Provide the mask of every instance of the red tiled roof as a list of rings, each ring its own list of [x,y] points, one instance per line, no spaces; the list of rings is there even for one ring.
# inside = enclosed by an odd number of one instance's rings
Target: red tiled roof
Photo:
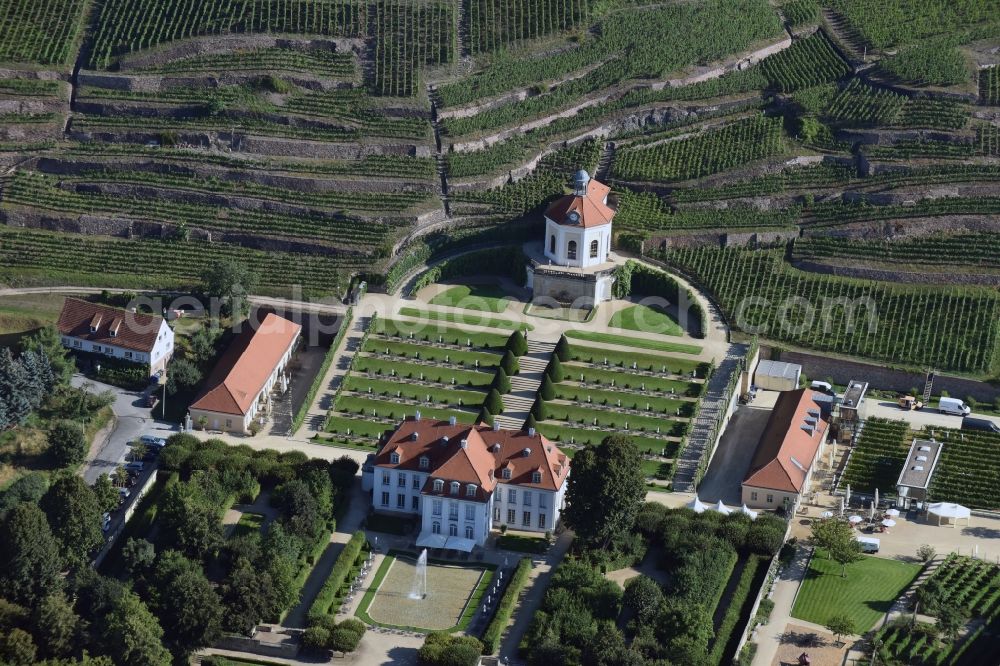
[[[813,462],[828,425],[822,416],[821,408],[814,398],[815,392],[808,389],[799,389],[780,394],[759,442],[748,472],[743,483],[749,486],[798,493],[802,491],[809,468]]]
[[[248,413],[255,400],[283,356],[292,345],[299,334],[301,326],[272,313],[267,315],[259,328],[246,330],[230,345],[211,373],[202,392],[190,408],[241,416]]]
[[[447,421],[407,419],[392,433],[375,458],[375,466],[430,473],[424,488],[424,493],[449,495],[451,481],[462,483],[459,494],[464,498],[468,484],[476,484],[478,488],[477,498],[484,501],[499,482],[554,491],[561,487],[569,474],[569,458],[538,432],[532,435],[520,430],[493,429],[485,425],[451,424]],[[432,479],[442,479],[445,483],[442,493],[433,492]],[[511,469],[511,479],[504,479],[501,475],[503,468]],[[425,469],[420,466],[420,459],[426,456],[429,463]],[[540,471],[540,481],[534,482],[532,472]],[[392,463],[392,453],[399,453],[399,463]]]
[[[587,228],[610,224],[615,214],[614,210],[604,203],[604,199],[610,191],[610,187],[592,179],[588,183],[586,196],[581,196],[574,194],[567,195],[555,201],[547,209],[544,215],[557,223],[570,226],[579,226]],[[576,213],[576,220],[570,217],[570,213]]]
[[[151,353],[155,345],[163,321],[162,317],[149,314],[135,313],[70,297],[66,297],[56,326],[62,335],[101,344],[106,344],[140,352]],[[91,332],[91,328],[95,328],[96,332]]]

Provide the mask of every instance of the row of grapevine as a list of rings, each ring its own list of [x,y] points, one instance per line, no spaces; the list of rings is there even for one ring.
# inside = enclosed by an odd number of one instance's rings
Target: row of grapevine
[[[814,236],[800,239],[795,242],[793,254],[796,259],[818,259],[843,258],[868,262],[886,262],[910,265],[958,265],[1000,269],[1000,237],[994,234],[961,234],[923,236],[910,239],[890,241],[862,241],[830,236]]]
[[[956,502],[968,507],[995,510],[1000,508],[1000,434],[947,430],[936,434],[937,439],[944,440],[937,469],[931,480],[930,493],[933,499]]]
[[[372,91],[379,95],[404,97],[411,96],[416,92],[418,66],[449,63],[454,59],[456,50],[455,40],[456,36],[454,5],[444,0],[430,0],[426,2],[414,3],[404,0],[383,0],[375,5],[374,28],[374,49],[372,69]]]
[[[1000,104],[1000,66],[994,64],[993,66],[981,69],[979,73],[979,87],[981,103],[987,105],[996,105]]]
[[[122,55],[179,39],[236,32],[264,32],[310,34],[347,37],[362,37],[366,35],[368,3],[361,0],[206,0],[200,3],[181,0],[100,0],[100,9],[91,51],[90,66],[96,69],[107,69]]]
[[[821,29],[807,38],[795,41],[792,46],[763,60],[760,65],[772,86],[783,92],[798,90],[841,78],[849,73],[851,69],[847,62],[839,55],[829,38]]]
[[[700,177],[781,153],[784,149],[781,118],[769,118],[763,115],[757,115],[746,119],[684,139],[671,140],[649,147],[624,148],[617,153],[612,169],[612,178],[628,181],[660,181],[685,180]]]
[[[914,43],[929,36],[960,33],[963,29],[981,24],[998,23],[996,2],[992,0],[881,0],[875,3],[868,0],[824,0],[845,17],[853,29],[859,33],[867,42],[878,48],[887,48],[899,45]]]
[[[790,268],[784,261],[782,250],[755,251],[742,249],[680,248],[666,251],[661,257],[696,278],[719,301],[734,328],[809,348],[912,365],[978,373],[993,373],[997,367],[997,350],[1000,339],[1000,295],[993,289],[962,287],[922,287],[856,280],[808,273]]]
[[[922,199],[911,205],[872,205],[865,203],[852,203],[830,202],[812,205],[807,211],[808,220],[815,225],[830,226],[865,220],[886,220],[917,217],[948,215],[993,215],[1000,214],[1000,197],[946,197],[938,199]]]
[[[217,73],[241,71],[313,73],[327,78],[352,80],[355,76],[355,57],[351,54],[318,48],[310,49],[300,49],[289,47],[278,46],[233,51],[226,53],[196,56],[174,60],[161,64],[142,67],[141,71],[153,73]]]
[[[88,0],[6,0],[0,3],[0,62],[33,63],[48,65],[65,65],[70,62],[85,19],[85,13],[89,5]]]
[[[798,220],[799,209],[789,209],[778,211],[762,211],[756,208],[735,206],[722,210],[694,210],[672,211],[662,198],[653,193],[623,189],[616,191],[618,206],[615,222],[616,228],[641,231],[699,229],[741,229],[775,227],[794,227]]]
[[[305,293],[320,295],[342,293],[350,273],[370,268],[370,261],[355,258],[266,251],[219,243],[124,239],[17,229],[0,225],[0,272],[9,284],[38,281],[44,284],[93,284],[97,286],[147,287],[156,289],[199,286],[202,269],[214,260],[251,261],[265,291],[286,293],[289,286],[300,285]]]
[[[816,0],[792,0],[784,4],[779,8],[787,23],[793,27],[816,23],[819,19],[820,15],[820,9]]]
[[[469,50],[474,54],[499,51],[517,41],[536,38],[574,27],[585,21],[588,15],[590,0],[462,0],[467,23]]]
[[[845,488],[848,484],[854,492],[870,494],[877,490],[883,493],[894,490],[912,440],[907,422],[878,418],[871,418],[866,421],[863,429],[854,447],[847,467],[840,481],[840,487]]]

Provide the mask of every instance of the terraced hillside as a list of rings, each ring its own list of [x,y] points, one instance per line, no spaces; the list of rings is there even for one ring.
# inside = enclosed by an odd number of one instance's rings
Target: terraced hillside
[[[0,247],[0,281],[18,284],[73,282],[114,286],[192,286],[204,264],[226,257],[253,257],[266,290],[280,294],[299,284],[311,295],[343,295],[354,278],[377,288],[394,289],[414,267],[464,245],[517,241],[537,235],[540,208],[563,191],[571,173],[582,166],[614,186],[618,248],[654,256],[686,272],[717,298],[733,326],[749,331],[765,321],[771,340],[830,352],[992,377],[1000,368],[997,304],[1000,270],[991,252],[1000,224],[1000,107],[998,103],[1000,12],[996,0],[889,0],[876,6],[864,0],[706,0],[695,3],[617,0],[211,0],[79,0],[57,3],[0,0]],[[878,333],[860,339],[845,329],[776,326],[779,303],[802,288],[819,299],[861,295],[876,299]],[[744,322],[735,316],[740,298],[764,290],[773,302]]]

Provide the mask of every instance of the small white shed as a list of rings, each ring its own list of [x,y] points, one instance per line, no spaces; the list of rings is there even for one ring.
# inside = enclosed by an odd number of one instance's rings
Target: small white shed
[[[761,360],[756,369],[754,382],[757,387],[765,390],[782,391],[794,390],[798,388],[802,369],[801,365],[771,360]]]

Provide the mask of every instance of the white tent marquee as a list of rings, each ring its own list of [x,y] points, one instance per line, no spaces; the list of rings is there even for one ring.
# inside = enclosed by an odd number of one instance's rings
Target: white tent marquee
[[[971,510],[959,504],[944,502],[937,503],[932,503],[928,505],[928,516],[932,515],[937,516],[939,526],[943,519],[951,521],[952,526],[955,526],[959,520],[965,520],[968,526],[971,518]]]
[[[709,508],[712,510],[718,512],[724,515],[732,514],[732,509],[728,508],[720,499],[716,504]]]
[[[743,504],[740,510],[742,513],[748,516],[754,521],[757,517],[759,512],[749,509],[746,504]]]
[[[686,507],[693,510],[694,512],[699,514],[702,513],[710,508],[709,506],[701,502],[697,495],[692,501],[686,504]]]

